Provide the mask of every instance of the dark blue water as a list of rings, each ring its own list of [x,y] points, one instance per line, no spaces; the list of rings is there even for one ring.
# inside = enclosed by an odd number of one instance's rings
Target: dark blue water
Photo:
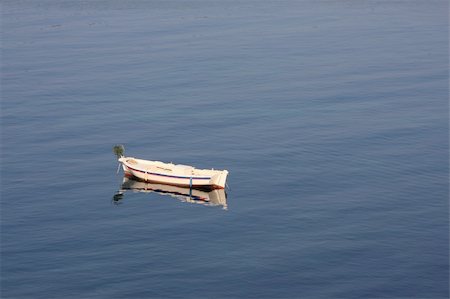
[[[448,1],[440,1],[100,1],[2,1],[1,126],[1,298],[449,298],[449,254]],[[229,170],[227,208],[194,204],[159,193],[126,192],[119,205],[111,202],[123,179],[115,173],[117,165],[111,150],[116,143],[123,143],[129,156]]]

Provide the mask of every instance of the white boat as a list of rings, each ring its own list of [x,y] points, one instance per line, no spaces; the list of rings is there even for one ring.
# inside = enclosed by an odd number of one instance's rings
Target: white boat
[[[127,157],[123,156],[123,147],[117,151],[115,146],[115,151],[119,161],[122,165],[124,172],[133,176],[140,180],[147,182],[158,183],[191,188],[218,189],[224,189],[226,185],[226,181],[228,174],[228,170],[201,169],[197,169],[191,166],[139,159],[132,157]]]
[[[123,196],[126,191],[150,193],[155,193],[172,197],[184,202],[199,204],[206,206],[221,206],[225,209],[227,209],[227,201],[226,194],[224,189],[217,189],[209,191],[206,191],[163,184],[157,184],[140,181],[138,181],[132,178],[125,176],[120,190],[114,197],[114,202],[120,203],[123,198]]]

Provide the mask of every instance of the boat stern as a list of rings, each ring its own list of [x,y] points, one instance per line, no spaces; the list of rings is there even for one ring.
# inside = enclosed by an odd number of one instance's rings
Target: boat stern
[[[212,183],[211,185],[216,189],[224,189],[226,185],[227,175],[228,177],[228,171],[226,170],[222,170],[224,171],[221,171],[212,177]]]

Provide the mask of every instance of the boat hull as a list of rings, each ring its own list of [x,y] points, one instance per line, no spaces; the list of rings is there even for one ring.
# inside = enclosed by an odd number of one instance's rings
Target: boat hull
[[[225,187],[228,174],[228,170],[206,170],[196,169],[190,166],[180,165],[176,165],[169,163],[165,163],[157,161],[151,161],[132,158],[123,157],[118,160],[122,165],[124,172],[128,175],[143,181],[151,183],[160,183],[170,185],[190,188],[207,189],[224,189]]]

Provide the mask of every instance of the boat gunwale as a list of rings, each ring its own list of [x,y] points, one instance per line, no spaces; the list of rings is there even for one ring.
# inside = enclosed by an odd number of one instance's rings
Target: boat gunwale
[[[191,176],[179,176],[166,174],[158,173],[151,172],[133,168],[128,165],[126,165],[127,167],[128,168],[134,171],[136,171],[147,174],[161,176],[173,178],[184,179],[190,179],[195,180],[193,179],[202,180],[209,180],[213,177],[205,177],[203,176],[201,177],[193,175]]]

